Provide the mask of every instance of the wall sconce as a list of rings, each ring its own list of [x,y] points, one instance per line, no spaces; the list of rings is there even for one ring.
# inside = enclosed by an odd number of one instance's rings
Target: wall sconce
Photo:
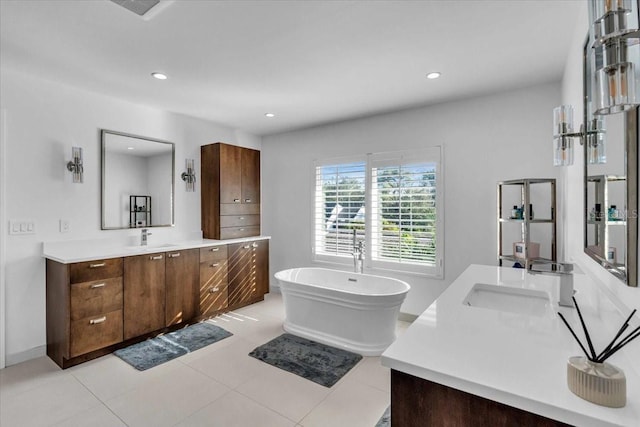
[[[196,180],[195,171],[195,163],[194,159],[185,159],[186,168],[186,172],[183,172],[181,175],[182,180],[186,182],[186,192],[195,192],[195,184]]]
[[[595,118],[589,122],[586,131],[583,124],[578,132],[574,132],[573,123],[573,107],[570,105],[563,105],[558,107],[554,108],[553,114],[554,158],[554,166],[567,166],[572,165],[574,161],[573,138],[578,138],[581,145],[586,141],[588,150],[587,151],[588,162],[593,164],[606,162],[605,142],[605,135],[606,131],[603,118]]]
[[[83,183],[83,168],[82,147],[72,147],[72,160],[67,163],[67,170],[73,173],[73,183]]]
[[[640,85],[636,84],[640,79],[640,20],[638,0],[591,0],[589,4],[589,19],[591,24],[590,39],[592,52],[591,57],[592,68],[595,72],[595,85],[593,85],[594,114],[599,116],[627,111],[640,105]]]

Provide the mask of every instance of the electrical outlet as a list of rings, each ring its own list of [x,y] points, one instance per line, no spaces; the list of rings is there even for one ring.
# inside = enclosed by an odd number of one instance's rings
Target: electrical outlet
[[[70,220],[66,219],[60,219],[59,224],[60,232],[62,233],[66,233],[70,232]]]
[[[35,221],[31,220],[12,220],[9,224],[9,234],[16,235],[35,234]]]

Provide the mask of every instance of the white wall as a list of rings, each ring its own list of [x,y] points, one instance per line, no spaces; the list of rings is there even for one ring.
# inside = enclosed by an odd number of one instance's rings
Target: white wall
[[[412,288],[402,308],[404,313],[419,314],[471,263],[496,265],[496,183],[501,180],[532,177],[559,178],[560,170],[552,166],[552,108],[560,103],[560,84],[547,84],[515,91],[382,115],[265,137],[262,144],[263,232],[272,236],[270,251],[270,265],[272,273],[286,268],[312,265],[311,254],[312,211],[311,192],[313,159],[416,148],[432,145],[443,145],[445,186],[445,280],[437,280],[419,276],[393,275],[409,282]]]
[[[213,123],[129,103],[21,74],[4,66],[0,71],[1,109],[6,109],[6,174],[1,178],[6,184],[6,202],[0,209],[5,209],[7,220],[32,219],[36,221],[36,234],[23,236],[3,235],[6,240],[6,346],[7,365],[44,353],[45,339],[45,264],[41,254],[43,241],[98,239],[139,235],[139,230],[100,230],[100,128],[166,140],[176,143],[176,162],[175,227],[154,229],[152,239],[168,239],[200,230],[200,192],[187,193],[179,177],[184,168],[184,157],[194,158],[199,169],[200,145],[220,141],[260,149],[261,138]],[[85,184],[73,184],[65,165],[70,158],[72,145],[84,148]],[[60,234],[58,221],[62,218],[71,220],[71,233]]]

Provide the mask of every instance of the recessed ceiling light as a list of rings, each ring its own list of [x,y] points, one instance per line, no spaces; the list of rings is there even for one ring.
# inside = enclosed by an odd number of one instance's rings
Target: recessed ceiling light
[[[128,150],[134,150],[134,147],[127,147]]]
[[[271,118],[275,117],[275,113],[265,113],[265,116],[269,118]]]
[[[164,74],[159,72],[154,72],[150,74],[155,78],[161,80],[165,80],[168,78],[167,75]]]
[[[429,79],[436,79],[440,77],[441,75],[441,73],[439,72],[431,72],[426,75],[426,77]]]

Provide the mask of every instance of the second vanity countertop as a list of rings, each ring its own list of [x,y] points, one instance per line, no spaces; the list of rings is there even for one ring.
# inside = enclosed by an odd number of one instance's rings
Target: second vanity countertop
[[[608,408],[590,403],[574,395],[567,387],[566,364],[569,357],[584,355],[556,312],[561,311],[579,337],[583,337],[577,313],[573,308],[557,307],[558,279],[550,276],[531,275],[520,269],[489,266],[471,265],[448,288],[382,355],[382,364],[392,369],[566,423],[579,426],[639,426],[640,419],[640,343],[634,341],[607,361],[623,369],[627,379],[627,405],[623,408]],[[476,283],[540,290],[550,293],[553,302],[542,316],[534,316],[463,305],[463,301]],[[574,286],[577,300],[597,350],[604,348],[624,321],[624,314],[619,312],[608,298],[585,274],[574,274]],[[629,323],[635,327],[638,322],[637,317]]]
[[[270,236],[254,236],[250,237],[224,240],[201,239],[179,241],[173,242],[156,244],[150,243],[146,246],[128,246],[105,240],[104,242],[96,241],[85,241],[47,242],[43,243],[43,257],[65,264],[102,259],[116,258],[153,253],[166,252],[199,248],[270,239]]]

